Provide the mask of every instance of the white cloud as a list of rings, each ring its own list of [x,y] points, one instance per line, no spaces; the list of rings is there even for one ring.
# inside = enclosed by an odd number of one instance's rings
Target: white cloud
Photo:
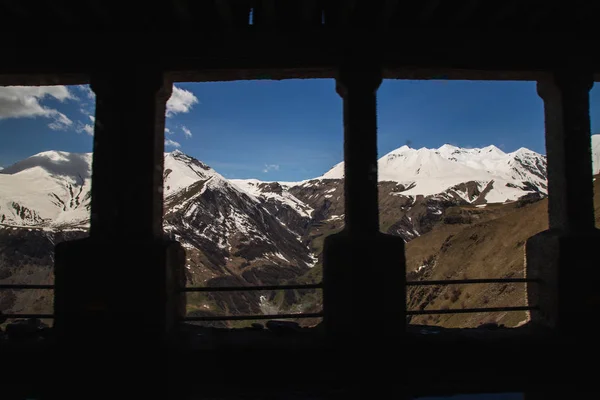
[[[90,120],[94,123],[95,123],[95,116],[91,115],[89,115]]]
[[[182,126],[182,128],[181,128],[186,138],[191,138],[192,136],[191,130],[186,127],[187,126]]]
[[[73,125],[73,121],[71,120],[63,114],[57,111],[56,111],[55,115],[52,117],[56,119],[52,122],[48,124],[48,127],[53,130],[65,130],[72,126]]]
[[[80,133],[84,132],[91,136],[95,135],[94,134],[94,126],[89,124],[84,124],[80,122],[77,122],[76,130],[79,134]]]
[[[77,98],[64,86],[6,86],[0,88],[0,119],[9,118],[29,118],[42,117],[54,119],[48,126],[54,130],[64,130],[72,126],[73,122],[65,115],[57,110],[41,105],[40,100],[48,97],[52,97],[62,102],[66,100]]]
[[[265,164],[265,168],[263,170],[264,173],[267,173],[271,171],[278,171],[280,167],[279,165],[275,164]]]
[[[169,128],[165,128],[164,132],[167,134],[173,134],[173,133]]]
[[[173,85],[172,92],[171,96],[167,102],[166,117],[170,117],[178,113],[186,113],[190,111],[193,105],[198,103],[197,97],[191,92],[184,89],[181,89]]]
[[[83,129],[88,135],[93,136],[94,134],[94,127],[88,124],[84,125]]]
[[[88,99],[95,99],[95,94],[91,89],[89,85],[78,85],[77,88],[84,94],[85,94]]]
[[[173,147],[177,148],[181,147],[180,143],[177,142],[170,139],[165,139],[165,146],[169,147]]]

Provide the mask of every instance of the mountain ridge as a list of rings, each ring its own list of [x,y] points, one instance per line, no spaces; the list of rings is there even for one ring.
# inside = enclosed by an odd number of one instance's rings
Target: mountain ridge
[[[344,227],[344,179],[323,176],[296,182],[227,179],[202,162],[177,150],[165,153],[164,172],[164,231],[166,236],[179,241],[186,250],[186,284],[193,286],[237,286],[321,282],[323,239]],[[436,149],[413,149],[403,146],[381,157],[382,172],[399,170],[405,174],[394,180],[379,179],[380,226],[383,232],[403,237],[409,250],[423,245],[423,237],[444,242],[448,237],[436,238],[436,232],[450,232],[490,218],[496,218],[545,197],[545,157],[523,148],[506,154],[493,145],[478,149],[462,149],[449,144]],[[86,236],[89,223],[91,168],[91,153],[43,152],[14,164],[0,174],[0,281],[7,283],[52,283],[52,248],[56,242]],[[319,311],[321,299],[315,291],[279,294],[275,292],[231,294],[213,293],[188,295],[188,311],[193,315],[239,314],[272,313],[274,308],[286,311]],[[430,194],[418,193],[439,172],[450,166],[480,174],[438,184],[439,189]],[[35,304],[36,310],[25,309],[26,299],[16,292],[11,301],[0,304],[0,309],[16,312],[44,312],[39,307],[49,307],[48,298]],[[408,251],[411,269],[426,265],[427,254]],[[593,148],[600,150],[599,136],[592,139]],[[420,304],[429,296],[419,292]],[[600,151],[594,151],[594,161],[600,157]],[[407,168],[401,168],[403,160],[409,160]]]

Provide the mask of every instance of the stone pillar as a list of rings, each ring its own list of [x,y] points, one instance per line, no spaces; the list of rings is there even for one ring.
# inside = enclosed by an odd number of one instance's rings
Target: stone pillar
[[[345,178],[345,226],[343,231],[326,238],[324,248],[323,280],[324,312],[324,325],[330,346],[342,348],[350,344],[354,350],[385,346],[400,342],[406,319],[404,243],[401,238],[379,233],[377,170],[377,124],[376,91],[381,82],[381,70],[375,66],[364,70],[364,60],[355,64],[348,63],[340,68],[336,81],[336,88],[343,100]]]
[[[589,91],[593,85],[592,74],[585,74],[578,71],[562,71],[554,74],[552,79],[540,80],[537,85],[538,94],[544,100],[545,136],[546,146],[549,202],[549,221],[550,229],[556,229],[566,232],[576,232],[589,231],[594,228],[593,190],[589,106]]]
[[[152,239],[162,238],[163,199],[164,131],[165,107],[171,91],[170,85],[165,85],[163,72],[146,69],[138,69],[130,72],[120,71],[92,74],[91,87],[96,94],[96,111],[92,179],[91,234],[97,237],[115,238],[115,236],[127,238]]]
[[[96,94],[96,106],[91,201],[91,225],[89,238],[59,244],[56,248],[55,269],[55,325],[59,338],[69,342],[92,337],[117,348],[122,344],[150,344],[154,347],[165,342],[176,326],[177,320],[185,311],[185,296],[178,293],[178,289],[185,285],[184,267],[185,253],[179,244],[163,239],[162,228],[163,200],[164,126],[166,102],[170,94],[170,84],[166,85],[162,72],[146,65],[94,73],[91,78],[91,86]]]
[[[345,226],[349,232],[360,232],[364,234],[373,234],[379,231],[377,169],[377,115],[376,92],[382,80],[381,70],[375,67],[371,70],[354,69],[350,66],[343,66],[340,70],[336,79],[336,90],[343,100],[344,148],[344,164],[345,182],[344,186],[345,204]]]
[[[589,106],[589,91],[593,84],[592,75],[572,70],[554,72],[551,77],[538,82],[538,94],[544,99],[548,182],[548,216],[550,229],[530,238],[526,245],[526,271],[528,278],[541,279],[541,284],[528,284],[528,301],[530,305],[538,305],[540,310],[531,312],[532,322],[556,329],[561,334],[583,334],[579,326],[599,310],[600,302],[595,282],[600,278],[596,250],[600,243],[594,217]]]

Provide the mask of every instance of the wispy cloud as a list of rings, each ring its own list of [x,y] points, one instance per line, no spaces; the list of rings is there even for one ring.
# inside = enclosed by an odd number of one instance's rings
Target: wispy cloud
[[[173,133],[169,128],[165,128],[165,131],[164,129],[165,134],[173,134]]]
[[[186,126],[182,126],[182,128],[181,128],[186,138],[191,138],[192,136],[192,132]]]
[[[181,113],[188,113],[191,109],[193,105],[198,103],[197,97],[190,91],[176,87],[177,86],[173,85],[171,97],[169,99],[167,103],[166,117],[171,117],[176,114]]]
[[[88,99],[93,100],[95,99],[95,94],[91,89],[89,85],[79,85],[75,87],[84,94]]]
[[[280,167],[279,165],[275,164],[265,164],[265,168],[263,169],[263,173],[267,173],[271,171],[278,171]]]
[[[17,118],[31,118],[42,117],[54,120],[48,124],[49,128],[53,130],[65,130],[72,126],[73,122],[64,114],[55,109],[44,106],[39,102],[45,98],[52,97],[62,102],[66,100],[73,100],[77,98],[64,86],[8,86],[4,87],[0,87],[0,119]]]
[[[181,147],[180,143],[177,142],[170,139],[165,139],[165,146],[168,147],[172,147],[177,148]]]

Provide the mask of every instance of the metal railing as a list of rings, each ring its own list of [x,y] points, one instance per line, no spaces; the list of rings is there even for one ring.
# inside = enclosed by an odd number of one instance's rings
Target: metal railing
[[[179,293],[209,292],[263,291],[323,289],[323,283],[312,284],[270,285],[248,286],[197,287],[188,287],[181,289]],[[181,321],[198,322],[248,320],[286,319],[307,318],[323,318],[323,312],[315,313],[297,313],[215,316],[183,317]],[[440,286],[472,284],[484,284],[503,283],[507,284],[526,283],[540,283],[540,279],[522,278],[488,278],[482,279],[433,280],[419,281],[407,281],[405,286]],[[509,306],[505,307],[488,307],[455,309],[409,310],[405,311],[407,316],[477,313],[529,311],[538,310],[538,306]],[[54,289],[54,285],[48,284],[0,284],[0,290],[31,290],[36,289],[49,290]],[[19,313],[15,314],[2,314],[2,317],[13,319],[27,319],[31,318],[50,319],[54,318],[54,314],[45,314],[41,313],[35,314]]]
[[[34,289],[53,290],[55,285],[49,284],[0,284],[0,290],[36,290]],[[0,317],[8,319],[53,319],[55,314],[37,313],[13,313],[9,314],[1,313]]]
[[[485,278],[483,279],[470,279],[440,280],[410,281],[406,282],[406,286],[443,286],[469,284],[482,284],[503,283],[507,284],[524,283],[540,283],[542,280],[529,278]],[[475,313],[509,312],[538,310],[539,306],[508,306],[504,307],[486,307],[472,308],[450,309],[416,310],[407,310],[406,316],[429,315],[458,314]]]
[[[250,286],[235,286],[213,287],[187,287],[181,290],[181,292],[218,292],[241,291],[262,291],[285,290],[312,289],[322,289],[324,285],[320,284],[297,284],[293,285],[272,285]]]
[[[247,291],[264,291],[287,290],[296,290],[323,289],[322,283],[316,284],[302,284],[280,285],[237,286],[209,287],[188,287],[181,289],[181,293],[206,292],[224,292]],[[312,318],[319,318],[323,317],[323,312],[315,313],[294,313],[272,314],[242,315],[208,316],[187,317],[180,319],[185,322],[199,322],[222,321],[264,320],[281,319]]]

